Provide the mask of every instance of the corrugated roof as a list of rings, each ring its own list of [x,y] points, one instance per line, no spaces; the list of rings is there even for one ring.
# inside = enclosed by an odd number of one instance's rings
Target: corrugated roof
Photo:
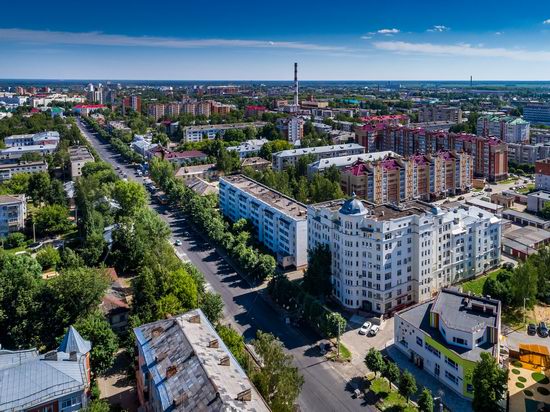
[[[73,326],[69,326],[68,330],[64,337],[62,342],[57,351],[68,353],[75,352],[79,353],[84,354],[88,353],[91,349],[91,342],[84,339]]]

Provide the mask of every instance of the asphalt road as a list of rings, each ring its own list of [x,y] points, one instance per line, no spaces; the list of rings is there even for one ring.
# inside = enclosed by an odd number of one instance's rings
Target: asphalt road
[[[360,411],[377,409],[361,400],[353,398],[352,393],[347,381],[331,362],[327,361],[320,355],[317,345],[317,338],[314,334],[288,326],[276,311],[262,299],[259,293],[244,280],[223,258],[217,251],[188,225],[181,214],[176,211],[171,211],[169,207],[151,203],[151,205],[169,225],[172,230],[173,237],[182,240],[182,245],[176,249],[180,256],[186,256],[204,275],[211,288],[221,295],[225,304],[225,320],[241,332],[247,341],[255,336],[257,330],[271,332],[281,340],[290,354],[294,355],[294,362],[304,377],[305,382],[298,401],[301,411]],[[119,155],[111,149],[109,144],[102,142],[78,120],[79,127],[103,160],[109,162],[115,167],[120,167],[121,173],[126,173],[128,179],[143,182],[143,179],[135,175],[135,170],[124,163]]]

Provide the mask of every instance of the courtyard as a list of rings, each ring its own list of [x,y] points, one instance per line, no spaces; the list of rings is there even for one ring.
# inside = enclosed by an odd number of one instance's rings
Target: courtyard
[[[508,386],[510,398],[510,406],[509,410],[520,412],[535,412],[543,407],[550,407],[550,379],[547,372],[542,372],[537,368],[531,368],[517,360],[510,363]]]

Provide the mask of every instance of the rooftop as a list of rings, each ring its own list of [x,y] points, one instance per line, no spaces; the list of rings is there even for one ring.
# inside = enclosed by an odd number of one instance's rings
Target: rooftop
[[[281,151],[273,154],[274,157],[291,157],[304,155],[311,154],[316,154],[329,153],[338,151],[351,150],[361,150],[364,152],[365,148],[357,143],[352,143],[348,144],[334,145],[326,146],[322,146],[307,148],[290,149]]]
[[[399,317],[421,330],[437,342],[456,353],[463,358],[473,361],[479,360],[482,352],[492,352],[496,345],[490,343],[486,343],[480,346],[476,346],[472,349],[455,345],[448,343],[439,330],[430,326],[430,314],[434,312],[439,314],[441,320],[450,328],[470,332],[476,329],[490,327],[498,328],[500,324],[500,302],[496,300],[462,293],[452,289],[442,289],[435,299],[412,306],[398,313]]]
[[[25,202],[26,198],[24,194],[20,194],[18,195],[0,195],[0,205],[8,204]]]
[[[184,166],[180,167],[177,171],[175,175],[175,177],[179,177],[194,174],[201,174],[207,171],[213,171],[217,170],[215,164],[203,164],[205,165]]]
[[[68,150],[69,156],[71,161],[84,160],[94,160],[93,156],[92,156],[87,147],[83,146],[72,146],[68,148]]]
[[[503,233],[503,238],[510,239],[520,244],[522,244],[528,247],[533,247],[537,244],[550,241],[550,233],[549,231],[531,226],[526,226],[514,230]]]
[[[307,216],[307,207],[303,204],[252,179],[251,179],[244,175],[239,174],[222,177],[221,181],[225,181],[229,183],[233,186],[249,194],[264,203],[284,213],[285,215],[298,220],[304,220]]]
[[[503,217],[510,216],[543,225],[548,224],[550,224],[550,221],[541,218],[535,215],[510,209],[507,209],[503,211]]]
[[[527,195],[529,197],[534,197],[542,200],[549,201],[550,201],[550,193],[541,190]]]
[[[250,123],[232,123],[224,124],[204,125],[188,126],[184,127],[184,131],[192,130],[193,131],[207,130],[216,129],[228,129],[235,128],[258,127],[262,127],[266,125],[266,122],[252,122]]]
[[[321,170],[328,168],[332,166],[339,168],[351,165],[358,161],[371,162],[383,159],[388,157],[395,158],[401,157],[395,153],[391,151],[382,151],[380,152],[376,152],[353,155],[334,157],[333,158],[321,159],[311,164],[310,167],[314,169]]]
[[[433,206],[423,202],[415,200],[404,203],[399,206],[388,204],[377,205],[362,199],[353,199],[353,203],[350,203],[350,199],[339,199],[318,203],[310,206],[318,210],[326,208],[333,212],[341,211],[344,214],[349,214],[366,213],[370,219],[378,221],[387,221],[413,215],[420,215],[424,213],[433,211]]]
[[[243,370],[200,309],[196,309],[177,317],[146,324],[134,329],[137,343],[141,348],[150,376],[151,382],[157,389],[163,410],[181,411],[202,410],[269,411],[268,407]]]

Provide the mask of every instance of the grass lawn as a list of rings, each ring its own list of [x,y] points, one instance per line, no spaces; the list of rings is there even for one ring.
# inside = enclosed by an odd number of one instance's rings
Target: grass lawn
[[[339,349],[340,347],[340,360],[343,361],[350,361],[352,356],[352,355],[350,351],[344,344],[340,342]],[[337,358],[337,351],[333,350],[328,357],[328,358],[332,360],[336,360]],[[336,346],[336,342],[332,342],[335,344]]]
[[[466,282],[462,283],[462,288],[464,292],[471,292],[475,294],[481,295],[482,293],[483,287],[488,278],[496,278],[498,274],[500,269],[498,269],[488,274]]]
[[[379,400],[376,406],[381,410],[396,410],[408,412],[416,412],[418,409],[407,403],[406,399],[396,391],[392,390],[389,393],[389,385],[388,381],[382,378],[374,378],[371,382],[369,389],[371,391],[378,396]]]
[[[533,184],[527,184],[525,188],[516,190],[519,193],[524,193],[522,194],[528,193],[534,190],[535,189],[535,185]]]
[[[10,254],[14,254],[21,251],[25,251],[27,249],[27,245],[26,244],[15,248],[9,249],[5,249],[6,252]]]

